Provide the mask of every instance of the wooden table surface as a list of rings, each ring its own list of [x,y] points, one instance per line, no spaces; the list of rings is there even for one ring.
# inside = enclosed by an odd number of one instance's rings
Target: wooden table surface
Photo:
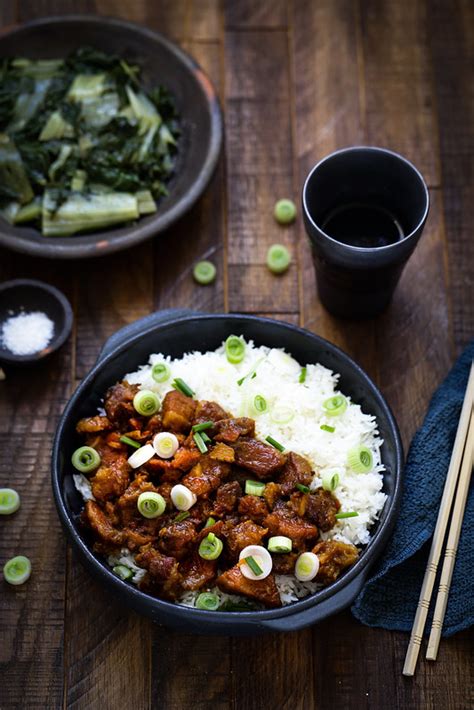
[[[7,380],[0,384],[0,472],[2,485],[8,483],[20,491],[24,505],[15,518],[1,521],[0,562],[19,552],[31,557],[34,575],[25,587],[13,588],[0,581],[0,708],[5,708],[224,709],[442,708],[465,710],[474,702],[471,632],[443,640],[436,664],[421,660],[415,679],[401,677],[408,635],[363,627],[346,611],[310,629],[291,634],[239,639],[187,636],[162,628],[117,605],[70,555],[53,505],[49,468],[51,440],[61,410],[77,383],[91,367],[104,340],[119,327],[160,308],[182,306],[205,310],[264,314],[304,326],[334,342],[356,358],[377,383],[395,411],[406,446],[421,422],[430,396],[474,331],[474,242],[471,229],[474,196],[472,176],[474,106],[472,88],[474,5],[470,0],[312,0],[230,0],[224,4],[210,0],[19,0],[0,4],[0,19],[5,26],[43,15],[81,11],[120,16],[159,30],[188,50],[208,72],[219,91],[226,122],[225,149],[211,185],[198,205],[166,235],[108,259],[73,264],[31,259],[0,250],[0,278],[37,277],[58,285],[72,301],[75,313],[75,332],[65,347],[46,364],[29,371],[7,371]],[[313,272],[301,218],[291,228],[279,228],[271,217],[274,201],[288,195],[298,201],[304,176],[316,161],[334,149],[353,144],[374,144],[400,151],[419,166],[431,190],[431,209],[424,235],[402,278],[392,304],[382,317],[363,323],[336,321],[318,303]],[[289,245],[295,260],[288,273],[279,279],[265,268],[266,249],[276,240]],[[198,287],[190,277],[192,264],[200,258],[212,258],[219,274],[214,286]]]

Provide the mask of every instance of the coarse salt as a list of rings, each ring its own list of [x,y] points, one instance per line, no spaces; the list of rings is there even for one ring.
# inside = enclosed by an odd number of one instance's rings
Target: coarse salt
[[[22,312],[17,315],[9,317],[3,324],[1,332],[1,341],[4,348],[8,350],[13,354],[21,356],[33,354],[45,348],[50,342],[53,336],[54,330],[54,323],[45,313],[37,311],[28,313]]]

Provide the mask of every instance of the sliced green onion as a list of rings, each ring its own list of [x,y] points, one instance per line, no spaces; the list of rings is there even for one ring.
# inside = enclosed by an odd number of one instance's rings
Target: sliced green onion
[[[152,491],[140,493],[137,502],[137,507],[142,516],[148,519],[153,519],[162,515],[166,508],[166,502],[162,495]]]
[[[200,593],[196,600],[196,608],[203,610],[212,611],[216,611],[219,607],[219,599],[217,595],[213,593],[209,592]]]
[[[309,552],[304,552],[298,558],[295,567],[295,575],[297,579],[304,582],[313,580],[316,576],[319,570],[319,559],[316,554]]]
[[[81,446],[73,454],[71,460],[74,467],[82,473],[87,473],[97,469],[100,464],[101,460],[99,453],[93,448],[89,446]]]
[[[268,543],[268,551],[275,553],[287,553],[291,552],[292,548],[292,540],[285,536],[274,536],[269,538]]]
[[[289,199],[285,198],[277,201],[274,208],[274,216],[276,220],[279,224],[289,224],[293,222],[296,218],[297,214],[297,209],[295,203]]]
[[[119,440],[120,442],[133,447],[137,449],[141,448],[141,444],[127,436],[123,435],[125,436],[121,436]]]
[[[216,521],[213,517],[209,517],[204,527],[207,528],[213,526],[216,522]]]
[[[245,493],[248,495],[263,496],[265,488],[265,484],[264,483],[251,480],[245,480]]]
[[[336,489],[340,481],[340,477],[338,473],[329,471],[323,473],[322,478],[322,486],[324,490],[332,492]]]
[[[350,468],[357,473],[365,473],[371,470],[373,465],[373,456],[371,450],[364,446],[358,446],[353,448],[348,452],[347,463]]]
[[[277,424],[285,424],[291,421],[295,416],[294,412],[291,408],[284,406],[279,406],[273,408],[270,415],[272,420]]]
[[[354,511],[348,511],[350,512],[345,512],[337,513],[334,517],[338,520],[349,518],[356,517],[360,514],[359,513]]]
[[[130,568],[125,565],[120,564],[113,567],[112,571],[121,579],[125,581],[130,580],[133,576],[133,572]]]
[[[245,376],[244,376],[237,381],[238,386],[241,386],[244,382],[244,381],[252,379],[256,377],[256,371],[259,365],[265,358],[260,358]]]
[[[195,432],[197,433],[193,434],[193,438],[199,450],[202,454],[206,453],[208,450],[208,448],[201,435],[199,432]]]
[[[252,556],[247,556],[249,557],[244,558],[246,563],[250,568],[254,575],[259,576],[263,574],[263,570],[262,569]]]
[[[198,424],[192,426],[192,431],[195,432],[201,432],[213,427],[214,423],[213,421],[209,421]]]
[[[212,441],[211,438],[207,435],[205,431],[203,432],[201,432],[200,435],[202,439],[205,444],[209,444],[213,442]]]
[[[347,402],[346,398],[342,395],[335,395],[327,399],[323,403],[323,408],[328,416],[338,416],[342,414],[347,408]]]
[[[201,542],[198,549],[198,553],[201,558],[208,560],[214,560],[219,557],[223,550],[223,542],[212,533],[209,533]]]
[[[267,266],[272,273],[279,274],[284,273],[288,268],[291,261],[291,257],[289,251],[284,245],[278,244],[273,244],[269,249],[267,253]]]
[[[256,395],[253,402],[255,410],[260,413],[261,413],[267,410],[267,403],[265,399],[262,395]]]
[[[173,520],[175,521],[173,522],[180,522],[190,517],[190,513],[187,511],[183,511],[178,514],[177,514]]]
[[[297,483],[296,486],[297,489],[303,493],[306,494],[310,493],[310,488],[307,486],[303,484],[299,483]]]
[[[135,394],[133,401],[133,406],[138,413],[143,416],[151,416],[159,410],[160,404],[160,400],[157,394],[150,390],[141,390]]]
[[[271,436],[267,436],[265,440],[275,448],[281,452],[285,451],[285,447],[283,446]]]
[[[307,367],[305,366],[303,367],[302,368],[299,377],[299,383],[303,383],[306,381],[307,373]]]
[[[150,444],[146,444],[135,451],[127,460],[129,465],[134,469],[138,468],[148,462],[156,453],[154,447]]]
[[[215,280],[216,276],[216,269],[215,265],[211,262],[206,260],[202,260],[195,265],[193,269],[193,274],[195,281],[201,285],[207,285],[211,283]]]
[[[170,496],[173,503],[175,507],[179,510],[186,511],[190,509],[195,503],[197,499],[196,495],[189,489],[185,486],[181,484],[176,484],[171,490]]]
[[[245,354],[246,345],[244,340],[240,337],[234,335],[230,335],[225,342],[225,351],[228,362],[232,364],[236,364],[240,363],[243,359]]]
[[[12,585],[20,585],[27,581],[31,574],[31,561],[25,556],[16,556],[6,562],[3,568],[3,573],[5,581]]]
[[[9,515],[15,512],[19,509],[20,505],[20,497],[17,491],[13,489],[9,488],[0,488],[0,515]]]
[[[181,391],[181,393],[189,397],[193,397],[195,393],[181,378],[175,378],[172,384],[173,388],[177,390]]]
[[[171,372],[169,367],[165,362],[160,362],[153,365],[151,373],[153,380],[158,383],[162,383],[168,380],[170,376]]]
[[[175,434],[168,432],[161,432],[156,434],[153,440],[153,447],[155,451],[160,458],[167,459],[172,458],[178,449],[179,447],[179,442]]]
[[[323,424],[320,427],[320,429],[327,432],[332,433],[335,431],[335,427],[329,425]]]

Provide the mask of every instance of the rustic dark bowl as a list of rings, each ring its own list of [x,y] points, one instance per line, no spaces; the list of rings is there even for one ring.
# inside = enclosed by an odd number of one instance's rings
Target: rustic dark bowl
[[[164,231],[179,219],[196,201],[204,191],[213,173],[219,154],[222,141],[222,118],[216,93],[208,77],[193,59],[164,37],[144,27],[120,20],[90,16],[70,16],[45,18],[18,27],[0,36],[0,58],[12,56],[25,56],[31,58],[63,57],[79,46],[88,45],[119,55],[140,65],[145,86],[162,83],[173,93],[182,119],[182,133],[180,145],[180,155],[175,175],[169,183],[169,195],[159,203],[157,213],[142,218],[137,223],[85,235],[64,237],[45,237],[37,230],[30,227],[11,226],[0,216],[0,245],[20,252],[43,257],[73,259],[105,255],[130,247]]]
[[[41,281],[29,279],[16,279],[0,284],[0,327],[7,318],[22,312],[40,311],[46,314],[54,323],[54,333],[51,341],[46,348],[29,355],[16,355],[3,346],[0,339],[0,362],[15,365],[25,365],[34,363],[42,360],[60,348],[69,336],[71,332],[73,320],[73,313],[69,302],[62,292],[53,286]]]
[[[397,516],[402,490],[402,447],[396,422],[381,394],[363,370],[341,350],[318,336],[289,324],[264,318],[236,315],[210,315],[168,311],[154,314],[126,327],[111,337],[102,351],[96,364],[75,392],[65,409],[57,430],[52,454],[52,483],[57,510],[70,542],[82,562],[116,598],[155,621],[189,632],[239,635],[261,633],[265,631],[292,631],[313,624],[349,605],[358,594],[372,565],[381,552],[391,532]],[[297,602],[279,609],[247,612],[209,612],[177,605],[151,596],[115,576],[103,560],[95,553],[78,518],[84,502],[72,483],[71,455],[80,443],[75,430],[77,420],[96,411],[107,388],[147,361],[150,353],[160,351],[176,357],[193,350],[207,350],[216,348],[232,333],[240,334],[260,345],[283,347],[300,362],[321,363],[340,374],[341,390],[377,418],[381,437],[384,441],[381,452],[385,467],[384,488],[388,498],[379,519],[372,529],[372,539],[362,552],[357,562],[333,584]]]

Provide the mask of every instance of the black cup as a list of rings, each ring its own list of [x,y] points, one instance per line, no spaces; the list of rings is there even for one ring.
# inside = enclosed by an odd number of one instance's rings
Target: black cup
[[[415,248],[423,229],[429,209],[429,193],[422,176],[412,163],[396,153],[382,148],[361,146],[336,151],[319,162],[310,172],[305,182],[302,195],[304,222],[311,244],[319,297],[324,306],[334,315],[349,318],[365,318],[377,315],[388,305],[405,264]],[[402,236],[399,240],[384,246],[367,247],[355,246],[337,240],[324,231],[323,226],[330,215],[343,206],[351,204],[370,206],[395,216],[402,230]]]

